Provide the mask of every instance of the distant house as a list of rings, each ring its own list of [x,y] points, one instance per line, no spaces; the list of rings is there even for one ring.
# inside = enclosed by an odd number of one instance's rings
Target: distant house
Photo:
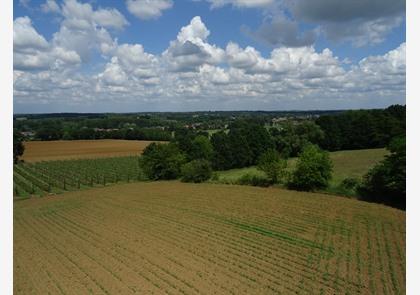
[[[35,136],[35,132],[31,131],[25,131],[21,132],[21,133],[24,138],[31,139]]]
[[[109,128],[111,129],[98,128],[94,128],[94,131],[97,132],[106,132],[117,131],[120,129],[112,128],[114,129]]]

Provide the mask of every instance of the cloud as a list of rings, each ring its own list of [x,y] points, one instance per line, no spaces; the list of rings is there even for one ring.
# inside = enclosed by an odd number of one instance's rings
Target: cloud
[[[29,17],[25,16],[26,17],[20,17],[15,19],[13,23],[13,40],[14,50],[18,51],[30,48],[37,49],[44,49],[48,47],[48,43],[43,36],[37,33],[35,29],[33,28],[32,23]]]
[[[348,42],[357,47],[379,44],[383,42],[388,34],[391,31],[402,23],[403,17],[386,18],[382,18],[371,20],[362,21],[358,19],[352,21],[328,24],[322,25],[322,31],[328,39],[338,42]]]
[[[173,6],[172,0],[126,0],[126,4],[128,11],[140,19],[145,20],[158,18],[162,15],[162,11],[169,9]]]
[[[267,44],[271,46],[276,46],[297,47],[306,46],[314,44],[316,38],[316,34],[314,30],[309,30],[301,33],[299,29],[299,25],[296,21],[292,21],[287,19],[283,17],[276,16],[269,21],[264,22],[255,32],[246,27],[243,28],[244,32],[256,40]]]
[[[13,46],[14,48],[14,69],[21,70],[43,70],[51,68],[59,68],[66,65],[76,65],[80,63],[80,57],[76,52],[67,50],[63,48],[53,46],[33,28],[31,20],[27,17],[21,17],[14,20]]]
[[[111,28],[121,29],[125,26],[128,25],[128,22],[122,14],[116,9],[100,9],[98,10],[93,12],[92,21],[96,23],[101,26]]]
[[[30,9],[29,4],[31,0],[19,0],[19,5],[20,5],[25,8],[29,9],[29,7]]]
[[[211,32],[206,27],[199,16],[195,16],[187,26],[182,27],[177,36],[177,39],[170,42],[169,48],[163,52],[162,56],[171,71],[187,72],[192,71],[198,71],[200,66],[204,64],[217,64],[223,61],[224,57],[224,50],[207,42],[207,38]]]
[[[54,1],[56,0],[46,0],[46,2],[45,3],[41,5],[41,10],[45,13],[58,13],[60,12],[60,8],[58,4]]]
[[[328,39],[339,42],[349,42],[358,47],[373,44],[377,44],[383,42],[387,34],[402,23],[406,7],[405,0],[373,0],[369,1],[365,0],[357,1],[321,0],[313,0],[309,1],[301,0],[287,2],[286,6],[297,20],[318,25]]]
[[[406,5],[404,0],[366,0],[350,1],[328,0],[313,0],[309,1],[303,0],[295,0],[290,6],[295,16],[299,19],[310,22],[331,22],[335,23],[346,22],[356,19],[362,19],[369,20],[400,15],[404,13]]]
[[[262,8],[266,7],[275,2],[275,0],[205,0],[210,3],[212,8],[217,8],[222,7],[227,5],[231,5],[235,7],[254,8]]]
[[[161,54],[147,53],[141,44],[119,44],[99,21],[94,19],[95,11],[91,6],[72,1],[66,1],[61,8],[63,17],[60,28],[49,41],[36,31],[28,17],[18,18],[14,21],[14,98],[18,107],[38,104],[51,105],[62,105],[61,112],[73,108],[86,111],[89,105],[94,110],[122,111],[144,109],[153,106],[160,106],[162,110],[173,109],[177,106],[184,109],[233,109],[256,108],[260,109],[287,108],[335,108],[369,106],[376,107],[394,103],[403,103],[405,95],[405,43],[383,55],[369,56],[356,63],[352,63],[347,59],[341,60],[329,49],[317,50],[312,46],[289,47],[282,45],[276,47],[266,56],[251,46],[242,47],[231,41],[223,49],[207,41],[211,33],[199,16],[195,17],[182,28]],[[85,55],[97,50],[106,63],[98,69],[88,73],[80,71]],[[110,109],[103,109],[106,104]]]
[[[206,27],[199,16],[195,16],[190,22],[190,24],[181,28],[180,32],[178,33],[177,40],[180,42],[184,42],[188,40],[190,40],[194,42],[197,41],[201,41],[206,40],[210,33],[210,32]]]
[[[53,35],[53,45],[77,52],[84,62],[89,62],[92,52],[97,51],[104,55],[110,55],[117,45],[115,41],[107,29],[121,29],[129,23],[118,10],[109,8],[94,10],[90,4],[86,3],[80,3],[75,0],[65,0],[62,6],[62,15],[64,18],[60,26],[60,30]]]

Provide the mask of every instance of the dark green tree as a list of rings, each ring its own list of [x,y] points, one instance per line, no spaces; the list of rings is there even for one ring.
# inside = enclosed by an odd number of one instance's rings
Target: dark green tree
[[[23,144],[23,137],[21,133],[18,130],[14,129],[13,132],[13,160],[15,164],[19,161],[19,157],[23,155],[25,148]]]
[[[192,140],[189,154],[187,154],[188,159],[190,160],[201,159],[208,160],[208,161],[212,159],[213,153],[213,147],[208,137],[202,135],[198,135]]]
[[[211,166],[210,162],[204,159],[197,159],[183,165],[181,168],[181,181],[186,182],[191,182],[198,183],[203,182],[211,178],[212,172]]]
[[[359,186],[358,191],[363,200],[387,204],[398,208],[405,209],[406,203],[406,142],[405,137],[397,137],[392,140],[388,147],[390,154],[384,157],[386,158],[371,169],[364,177],[361,185]]]
[[[238,168],[245,167],[251,165],[252,161],[253,154],[250,148],[247,140],[245,136],[241,132],[241,130],[237,129],[231,129],[228,135],[228,142],[231,154],[231,168]]]
[[[257,165],[258,169],[264,172],[271,183],[278,183],[283,179],[286,174],[287,161],[281,157],[277,151],[273,149],[269,149],[259,157]]]
[[[251,153],[250,164],[252,165],[256,164],[258,159],[263,153],[269,149],[274,148],[274,144],[270,135],[268,131],[262,125],[253,123],[245,123],[240,129],[239,135],[240,133],[245,139],[249,147]]]
[[[322,141],[324,137],[324,133],[320,127],[311,121],[307,121],[297,124],[287,123],[282,126],[281,130],[277,130],[274,128],[271,129],[271,133],[274,139],[276,145],[276,149],[285,157],[295,157],[302,151],[303,147],[310,143],[317,144]]]
[[[221,131],[212,135],[211,140],[210,139],[213,149],[212,165],[214,169],[219,170],[224,170],[232,168],[232,161],[233,157],[230,144],[228,135],[225,132]]]
[[[144,172],[147,177],[152,180],[169,179],[177,179],[180,175],[181,167],[185,162],[185,156],[181,153],[179,149],[175,144],[171,143],[168,144],[152,143],[145,148],[139,160],[140,167]]]
[[[316,145],[308,144],[310,145],[305,146],[297,161],[295,169],[292,174],[288,184],[289,187],[294,189],[301,190],[310,191],[327,187],[328,183],[332,176],[332,163],[327,152],[323,151]]]

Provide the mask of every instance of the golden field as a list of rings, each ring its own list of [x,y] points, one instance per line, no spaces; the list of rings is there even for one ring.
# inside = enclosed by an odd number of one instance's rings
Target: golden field
[[[25,149],[22,159],[26,162],[33,162],[54,160],[77,159],[90,158],[109,157],[126,156],[139,155],[145,147],[153,141],[120,140],[106,139],[104,140],[75,140],[67,141],[63,140],[55,141],[30,141],[24,143]]]

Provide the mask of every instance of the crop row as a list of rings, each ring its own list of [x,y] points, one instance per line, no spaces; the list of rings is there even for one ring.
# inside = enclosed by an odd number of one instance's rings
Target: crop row
[[[14,195],[18,197],[24,197],[32,195],[37,195],[42,196],[48,194],[53,194],[68,191],[78,190],[89,187],[100,186],[104,186],[108,184],[122,182],[139,181],[145,179],[138,165],[138,157],[132,156],[122,157],[76,160],[48,161],[33,163],[21,163],[14,166]]]

